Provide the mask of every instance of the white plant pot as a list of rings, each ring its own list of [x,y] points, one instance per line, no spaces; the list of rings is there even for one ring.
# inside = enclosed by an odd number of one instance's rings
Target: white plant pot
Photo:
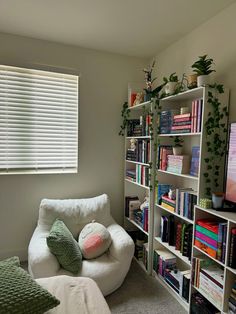
[[[210,76],[208,75],[201,75],[197,77],[197,85],[198,87],[203,86],[205,86],[210,83]]]
[[[175,146],[177,147],[173,147],[173,154],[176,155],[182,155],[182,151],[183,147],[181,147]]]
[[[167,94],[171,94],[171,95],[175,93],[176,85],[177,87],[177,82],[168,82],[165,86],[165,93]]]

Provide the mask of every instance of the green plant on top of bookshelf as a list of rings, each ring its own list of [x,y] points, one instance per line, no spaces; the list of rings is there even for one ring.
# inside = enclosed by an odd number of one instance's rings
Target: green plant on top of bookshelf
[[[197,57],[199,58],[198,60],[194,62],[192,66],[193,70],[198,76],[197,80],[198,86],[203,86],[208,84],[209,82],[209,74],[216,71],[213,68],[212,70],[212,66],[214,63],[212,58],[207,58],[207,54],[205,55]]]
[[[206,141],[208,156],[204,160],[206,164],[206,170],[204,173],[206,188],[206,195],[210,197],[212,192],[218,192],[219,188],[220,188],[219,179],[223,171],[224,164],[222,161],[226,151],[227,145],[226,137],[227,133],[227,123],[228,111],[227,106],[222,106],[217,95],[224,93],[224,89],[223,85],[219,84],[208,85],[212,89],[208,91],[207,102],[211,108],[204,126],[206,130],[207,137]]]
[[[120,128],[119,135],[124,136],[125,136],[125,131],[128,123],[128,119],[130,115],[130,110],[128,104],[128,102],[124,102],[122,109],[121,114],[123,120],[121,125]]]

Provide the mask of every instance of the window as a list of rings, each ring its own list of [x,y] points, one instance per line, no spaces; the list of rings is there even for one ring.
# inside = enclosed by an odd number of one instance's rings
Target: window
[[[24,173],[28,172],[35,173],[46,173],[77,172],[78,160],[78,76],[45,71],[36,70],[0,65],[0,173]]]

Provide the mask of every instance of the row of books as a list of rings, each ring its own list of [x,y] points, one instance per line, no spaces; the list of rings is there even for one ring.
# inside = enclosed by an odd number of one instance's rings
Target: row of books
[[[193,314],[220,314],[219,310],[214,306],[203,296],[198,292],[196,292],[192,294],[191,299],[191,308],[190,313]]]
[[[201,132],[202,124],[202,112],[203,100],[201,99],[197,99],[192,101],[192,103],[191,107],[187,113],[180,114],[179,110],[175,109],[162,111],[160,115],[160,133],[163,134],[167,134],[188,133],[192,133]]]
[[[170,252],[164,249],[158,249],[153,251],[153,268],[155,272],[161,276],[166,283],[173,289],[183,298],[185,299],[185,301],[189,302],[189,296],[190,274],[190,270],[182,271],[177,268],[176,261],[176,257]]]
[[[149,186],[149,167],[148,167],[141,165],[136,165],[135,169],[127,169],[126,172],[126,179],[127,179],[134,182],[138,183],[145,186]]]
[[[133,219],[144,231],[148,232],[148,216],[149,208],[147,207],[143,207],[145,208],[134,210],[133,213]]]
[[[197,203],[197,192],[192,190],[191,188],[176,188],[174,189],[171,185],[167,184],[158,184],[156,188],[156,203],[167,209],[191,220],[193,219],[194,209],[194,207]],[[171,198],[168,196],[170,189],[174,195],[175,196]]]
[[[199,248],[205,252],[212,257],[224,263],[225,261],[226,246],[227,228],[227,222],[218,222],[211,219],[200,219],[202,220],[197,220],[195,228],[195,235],[194,244]]]
[[[193,227],[190,223],[189,225],[184,223],[178,222],[176,224],[175,217],[176,216],[171,215],[169,216],[161,216],[161,220],[160,237],[162,242],[168,242],[169,245],[175,247],[175,250],[180,251],[181,254],[191,260],[192,246]]]
[[[192,261],[192,284],[200,290],[198,291],[203,293],[203,295],[207,295],[208,299],[219,308],[223,307],[222,306],[223,299],[224,279],[224,271],[217,265],[213,261],[206,257],[197,258],[199,257],[194,257]]]
[[[236,282],[234,282],[231,292],[229,299],[229,301],[228,305],[229,309],[228,313],[231,314],[232,314],[236,313]]]
[[[137,136],[148,136],[150,135],[151,117],[151,116],[147,114],[148,115],[143,115],[138,118],[140,119],[132,119],[128,120],[127,129],[127,135],[128,137]]]
[[[171,145],[160,145],[158,146],[157,157],[157,167],[161,170],[179,174],[188,174],[188,173],[193,176],[198,176],[199,168],[199,163],[200,147],[198,146],[193,146],[192,149],[191,163],[190,160],[190,156],[188,155],[173,155],[173,146]]]
[[[230,239],[229,250],[229,266],[232,268],[236,269],[236,228],[232,228],[231,231]]]
[[[150,141],[148,140],[137,140],[136,147],[135,149],[128,148],[127,151],[126,156],[126,160],[137,161],[137,162],[148,163],[150,160]]]

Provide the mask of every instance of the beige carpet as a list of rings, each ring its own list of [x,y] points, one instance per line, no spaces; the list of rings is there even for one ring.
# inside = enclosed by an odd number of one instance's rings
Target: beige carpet
[[[116,291],[112,294],[105,298],[111,310],[112,314],[144,314],[157,314],[161,313],[166,314],[185,314],[186,312],[176,299],[170,295],[168,291],[161,286],[154,278],[147,275],[135,261],[133,261],[129,272],[122,286]]]

